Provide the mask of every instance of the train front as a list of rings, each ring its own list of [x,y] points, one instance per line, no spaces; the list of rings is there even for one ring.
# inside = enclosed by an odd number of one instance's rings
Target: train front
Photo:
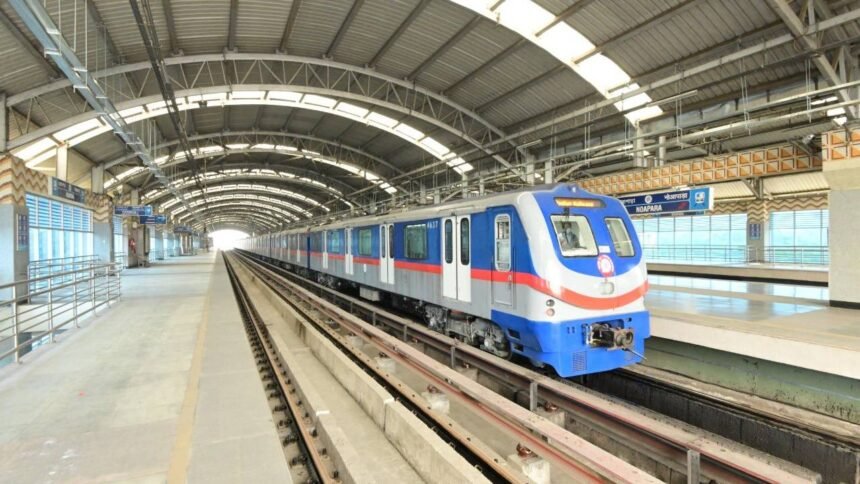
[[[644,296],[648,287],[647,274],[641,248],[626,210],[620,202],[613,198],[589,193],[573,185],[565,184],[529,193],[519,199],[524,229],[528,235],[533,277],[527,311],[534,338],[539,354],[529,355],[534,361],[552,365],[561,376],[573,376],[610,370],[641,361],[644,351],[644,340],[650,336],[649,315],[644,306]]]

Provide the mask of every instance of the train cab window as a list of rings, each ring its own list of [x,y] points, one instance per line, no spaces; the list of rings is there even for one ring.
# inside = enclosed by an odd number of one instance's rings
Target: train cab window
[[[498,215],[495,219],[495,269],[500,272],[507,272],[511,270],[511,238],[510,217],[507,215]]]
[[[426,224],[418,224],[416,225],[407,225],[404,230],[404,254],[407,259],[427,259],[427,228]]]
[[[616,254],[621,257],[631,257],[636,253],[632,242],[623,220],[620,218],[606,218],[606,225],[613,243]]]
[[[460,263],[463,265],[470,265],[470,222],[468,218],[462,218],[460,222]]]
[[[449,264],[453,262],[453,224],[452,220],[446,220],[444,224],[444,232],[445,242],[444,247],[445,255],[445,263]]]
[[[372,255],[372,229],[360,229],[358,232],[358,255],[367,257]]]
[[[597,256],[598,252],[597,246],[590,226],[586,217],[581,215],[552,215],[551,219],[563,257],[571,257]]]

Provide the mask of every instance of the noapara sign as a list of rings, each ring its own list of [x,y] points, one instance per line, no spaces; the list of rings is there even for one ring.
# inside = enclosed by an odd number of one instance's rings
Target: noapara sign
[[[619,201],[623,203],[629,214],[634,215],[665,214],[713,211],[713,195],[711,187],[697,188],[656,193],[626,197],[619,197]]]

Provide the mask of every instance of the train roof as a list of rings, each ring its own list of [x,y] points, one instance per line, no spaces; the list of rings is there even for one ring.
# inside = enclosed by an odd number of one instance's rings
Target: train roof
[[[528,187],[512,191],[456,200],[436,205],[412,207],[383,213],[336,221],[328,224],[283,230],[276,233],[292,234],[312,231],[377,225],[382,223],[429,219],[447,215],[465,214],[485,210],[488,206],[509,205],[516,205],[519,198],[524,195],[542,192],[554,192],[565,186],[569,187],[579,195],[597,198],[607,198],[606,196],[594,194],[586,191],[575,184],[559,183]]]

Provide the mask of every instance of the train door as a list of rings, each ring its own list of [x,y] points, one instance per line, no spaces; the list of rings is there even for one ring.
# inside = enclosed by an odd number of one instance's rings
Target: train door
[[[495,209],[490,211],[492,218],[492,235],[494,247],[492,270],[492,295],[494,303],[504,305],[513,305],[513,279],[514,273],[512,240],[512,218],[510,209]]]
[[[471,302],[471,231],[470,216],[457,216],[443,219],[442,241],[443,245],[443,274],[442,278],[443,290],[443,296],[449,298],[467,302]]]
[[[353,275],[354,273],[353,265],[352,244],[352,228],[345,228],[345,237],[346,241],[344,253],[345,253],[344,259],[345,263],[345,273],[348,275]]]
[[[322,269],[328,269],[328,242],[327,244],[328,236],[328,231],[322,231]]]

